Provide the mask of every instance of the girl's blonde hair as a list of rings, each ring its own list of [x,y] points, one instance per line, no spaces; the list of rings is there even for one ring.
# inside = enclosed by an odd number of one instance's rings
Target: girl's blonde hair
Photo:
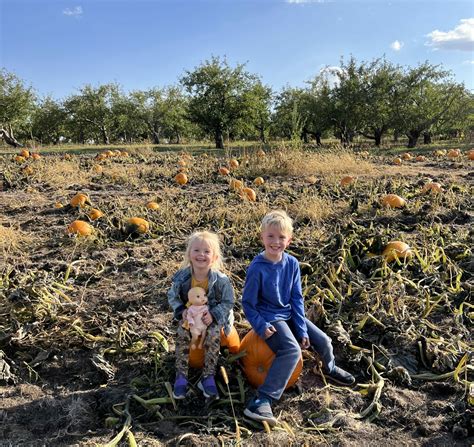
[[[285,211],[281,210],[276,210],[270,212],[266,214],[262,220],[261,225],[261,230],[262,232],[271,226],[277,227],[280,231],[286,235],[291,237],[293,233],[293,225],[292,220]]]
[[[192,234],[188,239],[185,253],[183,262],[180,268],[185,268],[191,266],[191,262],[190,258],[191,248],[194,242],[199,241],[199,242],[203,241],[207,242],[215,257],[215,261],[212,263],[211,268],[215,270],[222,270],[224,266],[222,254],[220,246],[220,242],[217,234],[207,231],[197,231]]]

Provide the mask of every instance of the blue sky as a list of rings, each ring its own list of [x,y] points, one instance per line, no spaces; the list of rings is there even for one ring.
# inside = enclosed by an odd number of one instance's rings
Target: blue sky
[[[248,71],[259,75],[264,83],[278,90],[284,85],[301,86],[326,66],[338,66],[341,57],[348,58],[352,55],[359,61],[370,61],[383,55],[392,62],[406,66],[414,66],[427,60],[452,71],[456,80],[474,90],[474,2],[469,0],[377,0],[84,0],[0,0],[0,65],[19,76],[42,96],[49,94],[56,98],[63,98],[74,93],[83,85],[117,82],[127,91],[175,84],[184,73],[212,56],[226,56],[230,64],[245,63]]]

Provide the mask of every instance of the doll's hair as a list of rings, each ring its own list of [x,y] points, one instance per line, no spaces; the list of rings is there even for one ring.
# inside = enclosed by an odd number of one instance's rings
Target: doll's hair
[[[188,239],[185,253],[183,262],[180,268],[183,268],[191,266],[191,262],[190,257],[192,245],[196,242],[200,242],[203,241],[207,242],[215,257],[216,257],[215,261],[211,264],[211,268],[215,270],[222,270],[224,266],[223,261],[219,238],[215,233],[207,231],[197,231],[192,234]]]
[[[265,231],[268,227],[273,226],[277,227],[280,231],[286,235],[291,237],[293,233],[293,225],[292,220],[285,211],[281,210],[275,210],[266,214],[262,220],[261,225],[261,232]]]

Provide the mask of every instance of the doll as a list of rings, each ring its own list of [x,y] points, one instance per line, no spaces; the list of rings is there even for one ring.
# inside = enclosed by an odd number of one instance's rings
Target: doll
[[[191,343],[191,349],[195,349],[197,348],[202,349],[207,327],[202,321],[202,317],[204,312],[208,311],[207,301],[207,297],[205,293],[205,290],[200,287],[192,287],[188,293],[188,303],[190,304],[186,312],[185,323],[188,323],[192,338]],[[198,338],[201,337],[198,345]],[[183,327],[187,327],[184,324]]]

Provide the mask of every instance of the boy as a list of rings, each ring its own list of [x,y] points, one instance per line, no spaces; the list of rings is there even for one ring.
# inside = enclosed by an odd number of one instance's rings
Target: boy
[[[272,211],[263,218],[261,226],[261,237],[265,250],[254,258],[248,269],[243,291],[242,302],[245,315],[253,328],[266,342],[276,355],[265,381],[257,390],[257,395],[248,405],[244,412],[247,417],[259,421],[266,421],[273,427],[277,422],[273,415],[271,408],[272,401],[280,398],[291,375],[301,355],[301,348],[306,349],[312,346],[323,359],[325,377],[342,385],[351,385],[356,381],[351,374],[336,366],[330,338],[305,317],[299,264],[296,258],[285,252],[291,241],[293,230],[292,221],[284,211]]]

